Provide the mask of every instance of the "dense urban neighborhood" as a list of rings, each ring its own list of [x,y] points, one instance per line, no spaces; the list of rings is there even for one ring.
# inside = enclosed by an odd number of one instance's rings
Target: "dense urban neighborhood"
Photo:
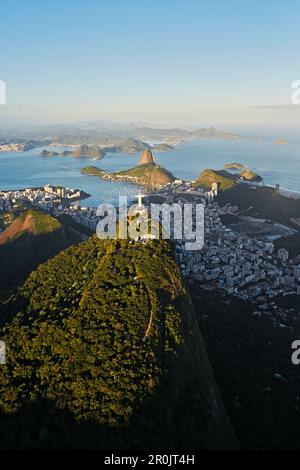
[[[230,206],[221,209],[217,203],[210,203],[206,205],[205,218],[205,245],[201,251],[185,251],[183,241],[176,241],[176,255],[181,267],[184,277],[197,279],[204,288],[225,290],[229,294],[237,295],[245,299],[255,299],[263,303],[279,294],[296,293],[300,294],[300,265],[289,258],[289,251],[283,248],[275,252],[274,245],[271,241],[263,241],[242,236],[221,223],[220,216],[227,212],[231,213],[237,209]]]
[[[180,180],[176,180],[159,191],[146,195],[143,202],[144,206],[151,210],[151,203],[156,200],[166,203],[176,202],[183,208],[185,202],[201,203],[205,204],[205,230],[204,245],[201,250],[187,251],[185,245],[186,240],[174,240],[176,257],[185,278],[199,282],[203,289],[223,291],[230,295],[234,295],[246,300],[253,300],[257,306],[256,314],[260,315],[269,309],[269,305],[276,296],[284,296],[292,294],[300,294],[300,262],[298,258],[289,259],[289,251],[283,248],[276,251],[272,238],[267,236],[263,239],[251,238],[231,229],[222,223],[221,216],[239,213],[239,207],[228,204],[222,207],[214,199],[218,193],[218,186],[214,183],[211,190],[194,189],[190,184]],[[77,189],[72,189],[59,186],[47,185],[41,188],[30,188],[12,191],[0,192],[0,213],[10,213],[21,204],[48,212],[52,215],[57,216],[64,214],[71,216],[75,221],[95,232],[100,218],[95,207],[82,206],[79,201],[88,195]]]
[[[62,211],[73,202],[81,199],[85,199],[88,195],[78,189],[72,189],[61,186],[55,186],[48,184],[43,187],[20,189],[9,191],[0,191],[0,212],[10,212],[22,205],[36,207],[34,208],[56,213]]]

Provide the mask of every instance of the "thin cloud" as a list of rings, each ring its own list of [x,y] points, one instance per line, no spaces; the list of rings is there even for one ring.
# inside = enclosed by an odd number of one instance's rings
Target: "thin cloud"
[[[268,105],[252,106],[251,109],[271,110],[285,110],[289,111],[294,110],[292,111],[298,110],[298,111],[300,110],[300,106],[293,104],[284,104],[280,105]]]
[[[1,108],[6,109],[25,109],[29,108],[29,105],[23,104],[18,104],[9,106],[5,105],[1,106]]]

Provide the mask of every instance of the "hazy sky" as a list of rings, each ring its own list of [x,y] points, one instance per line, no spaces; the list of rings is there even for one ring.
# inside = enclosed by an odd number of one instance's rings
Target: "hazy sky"
[[[257,124],[295,125],[300,123],[300,106],[291,105],[291,83],[300,78],[299,37],[300,0],[217,0],[213,1],[186,0],[11,0],[0,4],[0,42],[1,46],[0,77],[7,85],[7,107],[0,106],[1,122],[16,119],[33,119],[37,122],[96,119],[106,119],[176,125]]]

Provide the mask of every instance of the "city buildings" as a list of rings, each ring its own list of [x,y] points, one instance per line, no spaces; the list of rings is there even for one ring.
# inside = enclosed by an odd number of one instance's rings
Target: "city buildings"
[[[227,214],[231,215],[238,213],[239,207],[228,205],[221,207],[212,198],[212,194],[219,189],[213,187],[211,191],[195,190],[188,184],[179,181],[151,196],[161,195],[167,203],[176,202],[183,205],[186,200],[205,204],[205,229],[204,246],[201,250],[191,251],[186,251],[186,240],[174,240],[175,254],[184,277],[190,280],[198,282],[201,288],[222,291],[230,295],[235,295],[246,300],[255,301],[258,305],[258,310],[277,296],[285,296],[291,294],[300,294],[300,266],[297,259],[289,259],[289,251],[283,248],[275,252],[273,241],[263,240],[243,235],[222,224],[221,217]],[[98,223],[97,208],[83,207],[74,201],[80,201],[81,191],[59,186],[47,185],[40,188],[30,188],[14,191],[0,192],[0,213],[10,213],[20,205],[28,206],[47,211],[55,216],[63,214],[71,216],[75,221],[95,232]],[[145,197],[149,200],[143,203],[150,206],[151,198]]]

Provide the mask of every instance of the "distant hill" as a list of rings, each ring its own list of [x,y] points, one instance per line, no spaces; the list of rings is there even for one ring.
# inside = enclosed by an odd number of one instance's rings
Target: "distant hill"
[[[0,368],[0,447],[51,448],[73,448],[198,449],[237,448],[238,444],[215,381],[191,301],[181,278],[179,268],[173,259],[171,245],[165,241],[155,241],[144,244],[113,240],[101,241],[95,236],[86,242],[68,249],[41,266],[31,274],[22,287],[7,304],[0,306],[0,318],[14,311],[17,315],[0,332],[7,346],[7,365]]]
[[[42,140],[26,140],[23,144],[21,148],[24,152],[43,146],[46,146],[50,144],[51,142],[52,141],[48,139],[44,139]]]
[[[78,146],[73,150],[66,150],[61,153],[55,151],[51,151],[44,149],[39,153],[39,156],[44,157],[65,156],[78,157],[87,158],[100,159],[105,156],[105,151],[98,146],[82,144]]]
[[[152,146],[152,149],[157,152],[166,152],[172,150],[174,148],[173,146],[166,143],[162,143],[160,144],[156,144]]]
[[[193,184],[193,188],[211,189],[213,183],[218,183],[221,190],[223,191],[229,189],[237,184],[237,177],[228,172],[224,170],[219,170],[219,171],[211,169],[205,169],[199,176]]]
[[[251,188],[246,184],[240,184],[218,195],[217,201],[222,205],[224,205],[228,203],[239,206],[240,210],[247,211],[245,214],[253,217],[265,218],[297,228],[299,228],[293,224],[292,219],[300,217],[300,200],[285,197],[280,194],[273,188],[264,186],[260,188]]]
[[[0,257],[1,261],[0,278],[0,297],[14,288],[25,279],[27,275],[41,263],[50,258],[63,249],[75,243],[82,241],[82,239],[76,231],[67,226],[62,225],[58,220],[46,214],[33,210],[28,210],[14,221],[5,231],[0,234]]]
[[[191,131],[191,133],[194,137],[201,138],[217,138],[227,140],[239,140],[242,138],[239,135],[229,132],[220,131],[213,127],[208,128],[208,129],[204,128],[198,129],[194,131]]]
[[[64,151],[62,154],[65,156],[80,157],[84,157],[96,159],[100,159],[104,157],[105,156],[105,152],[98,146],[88,145],[82,144],[74,149],[73,151]]]
[[[142,139],[169,139],[186,140],[204,138],[215,138],[227,140],[238,140],[244,138],[236,134],[230,132],[220,131],[213,127],[207,128],[203,128],[192,130],[183,129],[175,128],[164,128],[138,127],[132,130],[131,129],[131,134],[137,136]]]
[[[113,149],[117,152],[122,152],[132,154],[146,150],[151,148],[150,145],[149,145],[141,140],[132,138],[128,138],[117,142],[115,145],[115,149]]]
[[[48,151],[45,149],[43,149],[39,154],[39,156],[45,157],[49,157],[58,156],[60,155],[60,153],[55,151]]]
[[[180,141],[204,138],[216,139],[233,140],[248,139],[257,141],[257,138],[243,136],[230,132],[219,130],[213,127],[207,128],[192,129],[168,128],[155,128],[143,125],[138,126],[133,124],[127,124],[115,122],[101,121],[90,121],[88,122],[79,122],[71,124],[61,124],[46,126],[39,126],[28,131],[27,127],[18,131],[18,141],[26,139],[27,144],[31,139],[36,141],[28,144],[28,146],[42,147],[51,143],[57,143],[65,145],[77,145],[81,144],[92,145],[104,145],[121,146],[120,142],[130,138],[143,141],[156,140],[166,144]],[[10,135],[4,134],[4,138],[16,141],[16,136],[10,133]],[[139,147],[138,151],[143,150]],[[47,138],[48,144],[46,143]]]

